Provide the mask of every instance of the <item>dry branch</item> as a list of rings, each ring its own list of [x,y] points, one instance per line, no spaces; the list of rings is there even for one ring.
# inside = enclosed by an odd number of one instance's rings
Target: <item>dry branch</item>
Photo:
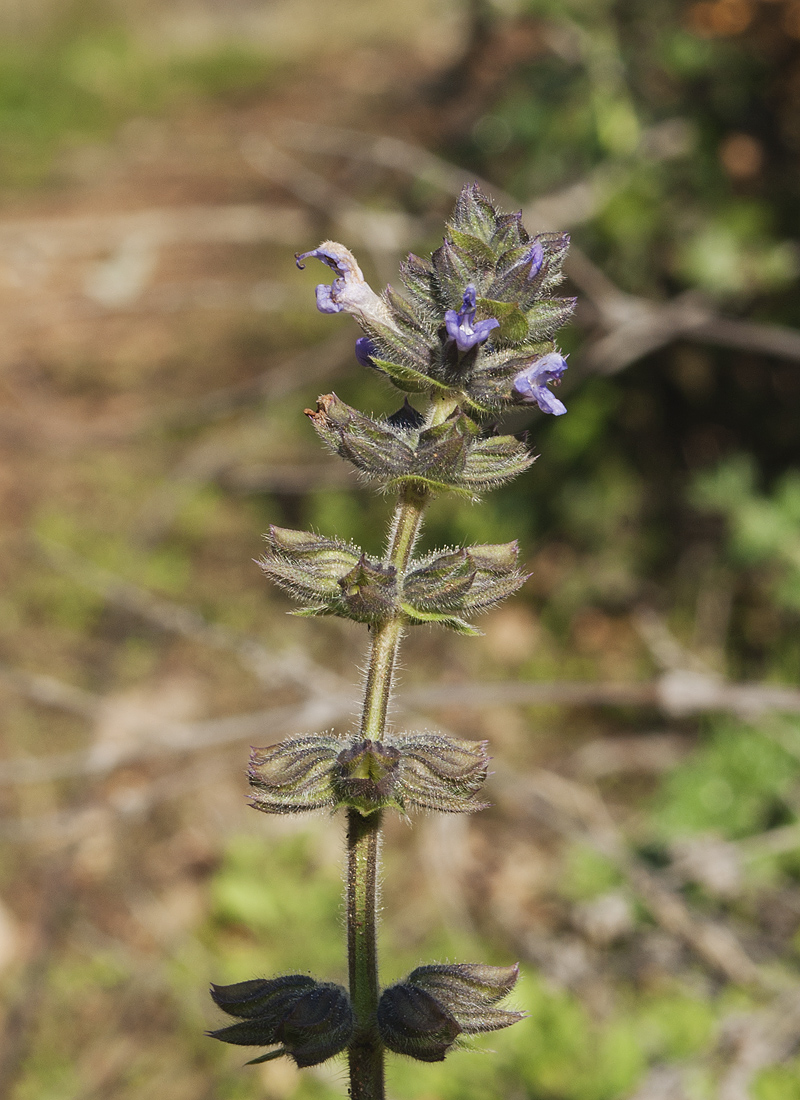
[[[49,261],[58,259],[90,257],[135,238],[146,241],[152,249],[177,244],[250,244],[262,241],[292,246],[310,231],[306,212],[296,207],[247,204],[229,205],[199,205],[150,208],[134,212],[0,221],[0,250],[4,264],[29,263],[32,252]]]
[[[469,683],[419,688],[405,691],[400,698],[401,705],[409,703],[417,707],[488,707],[508,705],[531,706],[563,705],[572,706],[653,707],[672,717],[683,717],[695,714],[721,712],[733,713],[744,718],[751,718],[770,711],[800,714],[800,690],[771,684],[745,683],[739,684],[727,682],[713,675],[686,670],[673,670],[652,681],[635,683],[595,682],[517,682]]]

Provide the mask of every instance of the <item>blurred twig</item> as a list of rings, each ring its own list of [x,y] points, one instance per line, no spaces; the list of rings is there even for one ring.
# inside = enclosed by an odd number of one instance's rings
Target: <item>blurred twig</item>
[[[589,788],[547,770],[539,769],[526,776],[516,775],[501,767],[496,767],[493,781],[501,800],[516,814],[533,817],[566,836],[583,840],[615,865],[654,918],[664,929],[684,942],[709,966],[732,982],[767,992],[775,992],[777,982],[750,959],[731,930],[723,925],[706,921],[693,914],[680,896],[671,890],[648,868],[630,852],[600,797]]]
[[[84,751],[12,760],[0,765],[0,783],[27,783],[79,775],[105,774],[134,762],[165,754],[191,752],[250,737],[274,738],[287,728],[320,728],[354,712],[355,694],[353,686],[296,652],[272,655],[253,642],[198,618],[186,609],[156,602],[151,606],[127,598],[131,594],[117,588],[110,597],[163,628],[239,655],[245,665],[275,686],[279,681],[305,686],[308,693],[305,703],[269,708],[256,712],[191,723],[169,723],[162,720],[142,724],[142,732],[149,739],[143,744],[97,744]],[[409,709],[445,705],[473,708],[478,706],[555,704],[568,705],[629,705],[655,698],[655,685],[541,684],[501,684],[471,685],[406,692],[398,699],[398,708],[411,717]],[[34,702],[94,718],[102,709],[102,700],[48,678],[15,671],[2,673],[11,685]],[[720,694],[705,702],[697,698],[696,711],[734,709],[740,712],[745,698],[747,713],[754,713],[748,685],[727,685],[731,698],[726,706]],[[760,708],[800,709],[800,692],[752,686]],[[787,707],[783,695],[791,696],[792,707]]]
[[[230,652],[268,689],[289,683],[301,688],[304,695],[319,696],[340,693],[341,679],[315,663],[300,648],[288,649],[279,653],[271,651],[256,639],[222,624],[211,623],[195,610],[158,596],[94,564],[61,544],[40,540],[39,545],[53,567],[76,582],[94,591],[114,605],[122,607],[162,630],[193,640],[217,650]]]
[[[800,690],[771,684],[729,683],[711,674],[677,669],[664,674],[656,680],[641,683],[585,682],[514,682],[474,683],[429,687],[410,690],[401,695],[399,702],[421,707],[482,707],[504,705],[630,706],[654,707],[673,717],[712,712],[727,712],[750,718],[771,710],[789,713],[800,713]]]
[[[759,1012],[732,1016],[723,1027],[720,1046],[726,1065],[719,1082],[717,1094],[718,1100],[751,1100],[753,1080],[761,1070],[784,1061],[794,1052],[800,1042],[800,995],[794,990],[778,998],[771,1004]]]
[[[328,727],[338,719],[352,714],[355,703],[353,696],[313,696],[301,704],[268,708],[260,711],[189,723],[155,721],[142,724],[141,732],[147,739],[119,744],[100,741],[83,750],[46,756],[23,757],[0,763],[0,785],[37,783],[78,776],[101,776],[130,765],[169,755],[192,753],[243,740],[254,739],[261,745],[269,744],[293,729],[316,729]]]
[[[217,419],[239,407],[256,404],[266,398],[277,399],[302,385],[309,386],[324,379],[328,381],[353,354],[353,340],[350,334],[337,334],[334,338],[311,349],[305,350],[250,382],[213,393],[189,405],[185,404],[161,419],[162,427]],[[192,445],[141,507],[134,526],[134,539],[149,546],[164,536],[187,499],[202,486],[223,478],[240,463],[241,457],[235,438],[222,440],[204,438]],[[249,437],[248,425],[243,425],[240,432]],[[296,474],[292,491],[296,491],[299,480]],[[275,491],[284,491],[274,479]]]
[[[8,1005],[2,1029],[2,1041],[0,1045],[0,1100],[10,1100],[30,1049],[38,1023],[38,1017],[47,991],[49,970],[67,926],[75,890],[71,879],[72,849],[68,849],[46,860],[42,867],[40,905],[32,949],[27,962],[19,978],[16,992]]]
[[[0,251],[6,264],[20,262],[34,250],[47,259],[91,256],[118,243],[137,237],[145,238],[154,247],[187,243],[232,243],[247,244],[262,240],[291,246],[308,231],[307,213],[295,207],[240,204],[236,205],[194,205],[152,208],[130,213],[97,214],[52,218],[0,220]]]

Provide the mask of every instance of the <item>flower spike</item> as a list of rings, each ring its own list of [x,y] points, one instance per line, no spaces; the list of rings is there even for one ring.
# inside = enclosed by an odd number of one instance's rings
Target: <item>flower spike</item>
[[[524,1015],[497,1006],[517,980],[518,968],[468,964],[426,964],[381,992],[376,950],[382,820],[388,810],[468,813],[485,807],[478,797],[490,765],[486,744],[427,731],[395,732],[387,725],[399,644],[408,626],[436,625],[465,634],[478,634],[467,619],[496,605],[524,582],[517,542],[442,548],[419,556],[414,551],[427,505],[438,494],[458,494],[471,500],[526,470],[535,459],[525,440],[491,426],[516,404],[534,404],[554,416],[567,412],[548,387],[559,383],[568,363],[554,345],[555,333],[570,317],[575,300],[555,296],[570,239],[566,233],[543,232],[532,237],[522,224],[522,212],[501,213],[476,184],[463,188],[440,245],[427,260],[410,254],[400,269],[400,287],[374,292],[348,248],[331,240],[295,256],[298,269],[311,257],[331,268],[333,281],[316,286],[317,307],[324,314],[349,313],[363,330],[354,347],[355,359],[413,398],[389,415],[368,415],[327,392],[305,413],[324,444],[384,491],[399,495],[384,552],[374,555],[345,540],[272,526],[260,567],[301,605],[294,614],[338,616],[366,626],[371,639],[361,720],[349,737],[331,732],[298,736],[252,751],[248,776],[253,808],[273,814],[344,810],[347,821],[346,917],[349,990],[301,974],[212,987],[212,998],[235,1022],[209,1034],[226,1043],[267,1048],[251,1065],[287,1055],[299,1066],[313,1066],[347,1050],[352,1100],[384,1100],[383,1061],[387,1050],[427,1062],[441,1061],[464,1037],[508,1027]]]

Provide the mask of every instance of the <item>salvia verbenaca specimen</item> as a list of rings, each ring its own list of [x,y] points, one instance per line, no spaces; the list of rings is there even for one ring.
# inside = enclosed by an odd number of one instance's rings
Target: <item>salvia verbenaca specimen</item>
[[[317,306],[322,313],[351,313],[364,333],[355,341],[355,357],[363,367],[379,372],[405,396],[394,415],[373,418],[328,393],[305,412],[324,443],[382,490],[398,497],[384,553],[373,553],[344,540],[271,526],[261,568],[300,604],[295,615],[334,615],[367,625],[371,639],[360,727],[349,735],[304,734],[252,753],[249,772],[253,807],[269,814],[343,809],[347,817],[347,932],[349,989],[299,974],[212,987],[213,1001],[237,1022],[209,1033],[224,1042],[267,1049],[252,1064],[287,1055],[303,1068],[348,1052],[351,1100],[384,1100],[383,1068],[386,1050],[425,1062],[440,1061],[467,1036],[505,1028],[523,1015],[497,1006],[517,982],[518,968],[472,964],[438,964],[419,966],[403,980],[381,991],[377,963],[377,892],[381,820],[387,810],[469,813],[484,807],[478,796],[489,766],[486,745],[426,731],[392,731],[386,721],[399,644],[406,627],[435,623],[466,635],[479,633],[467,620],[501,601],[524,583],[516,543],[445,548],[415,557],[414,548],[427,504],[440,494],[455,493],[472,500],[527,469],[535,461],[524,440],[498,432],[488,419],[525,403],[557,416],[567,411],[550,387],[559,384],[568,363],[552,343],[555,332],[570,317],[575,301],[554,295],[569,242],[566,234],[546,233],[530,238],[518,214],[500,214],[476,185],[463,189],[441,246],[428,261],[412,255],[401,266],[402,294],[389,286],[378,296],[367,283],[353,254],[331,240],[296,258],[320,260],[334,272],[333,281],[316,287]]]

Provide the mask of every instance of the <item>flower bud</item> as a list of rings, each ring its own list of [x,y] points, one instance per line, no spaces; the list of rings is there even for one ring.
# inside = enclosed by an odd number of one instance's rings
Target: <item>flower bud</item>
[[[211,995],[217,1005],[230,1015],[240,1018],[241,1022],[207,1033],[212,1037],[231,1044],[247,1046],[280,1046],[246,1064],[256,1064],[287,1054],[301,1067],[319,1064],[343,1050],[349,1044],[354,1028],[354,1016],[347,992],[340,986],[328,983],[321,983],[306,975],[287,975],[273,979],[255,979],[228,986],[211,986]]]

